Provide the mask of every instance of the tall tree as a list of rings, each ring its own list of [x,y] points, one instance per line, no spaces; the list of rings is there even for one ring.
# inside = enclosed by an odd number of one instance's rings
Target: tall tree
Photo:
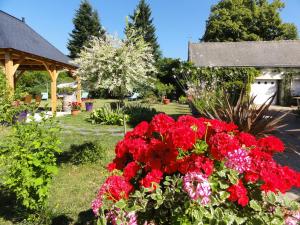
[[[156,60],[161,57],[161,53],[155,32],[156,32],[155,26],[153,24],[153,19],[151,16],[152,13],[149,4],[146,3],[145,0],[140,0],[140,1],[135,10],[134,11],[133,15],[130,15],[130,17],[131,21],[129,22],[128,27],[131,28],[133,27],[134,29],[139,31],[139,35],[143,35],[142,36],[146,42],[148,42],[151,46],[153,50],[153,55]]]
[[[212,7],[210,15],[206,25],[206,30],[204,36],[202,37],[202,41],[212,41],[216,42],[227,41],[257,41],[262,40],[266,41],[273,40],[297,39],[297,29],[295,25],[290,23],[283,23],[280,14],[280,10],[286,5],[280,0],[275,0],[271,3],[267,0],[222,0]]]
[[[98,16],[98,13],[95,11],[87,0],[83,0],[80,5],[79,9],[76,12],[75,16],[73,20],[74,28],[71,33],[70,36],[71,37],[67,46],[67,47],[70,52],[69,56],[74,59],[80,52],[82,48],[87,42],[89,40],[91,36],[101,37],[105,35],[105,31],[104,30],[101,26]]]

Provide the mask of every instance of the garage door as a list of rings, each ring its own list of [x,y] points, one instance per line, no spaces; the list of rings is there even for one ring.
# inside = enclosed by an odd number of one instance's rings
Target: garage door
[[[251,85],[251,94],[252,96],[256,96],[254,103],[257,104],[262,104],[270,98],[273,94],[277,92],[278,88],[278,84],[277,80],[256,80],[254,84]],[[272,103],[272,104],[276,104],[277,100],[277,95],[276,97]]]

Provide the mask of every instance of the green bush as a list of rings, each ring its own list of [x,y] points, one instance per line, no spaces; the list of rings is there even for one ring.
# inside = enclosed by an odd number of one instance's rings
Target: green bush
[[[133,103],[126,105],[124,108],[124,112],[128,115],[129,115],[128,123],[133,126],[135,126],[139,123],[143,121],[145,121],[149,122],[152,120],[153,116],[157,114],[158,113],[156,110],[156,109],[149,107],[151,106],[144,105],[137,103]]]
[[[106,105],[102,107],[93,111],[90,115],[89,120],[92,124],[112,125],[124,125],[124,116],[126,121],[128,119],[128,115],[124,115],[124,113],[121,108],[112,109],[109,105]]]
[[[181,104],[187,104],[188,100],[187,102],[187,97],[183,95],[179,97],[178,102]]]
[[[14,96],[10,95],[9,91],[6,84],[6,80],[4,75],[0,70],[0,125],[11,125],[14,121],[16,117],[19,113],[23,111],[28,110],[28,107],[23,105],[16,107],[12,106],[13,104]]]
[[[58,137],[59,129],[57,124],[51,119],[40,122],[32,122],[24,124],[17,123],[13,128],[12,133],[2,145],[0,154],[4,167],[2,179],[3,185],[16,195],[17,200],[25,207],[30,210],[41,210],[43,207],[48,196],[48,191],[51,181],[57,170],[56,157],[61,151],[59,147],[60,143]]]
[[[83,144],[77,145],[74,144],[70,146],[70,151],[68,151],[63,154],[62,155],[61,159],[62,162],[66,162],[77,165],[81,164],[99,162],[97,161],[103,160],[105,161],[107,153],[107,149],[103,148],[101,144],[97,142],[84,142]]]

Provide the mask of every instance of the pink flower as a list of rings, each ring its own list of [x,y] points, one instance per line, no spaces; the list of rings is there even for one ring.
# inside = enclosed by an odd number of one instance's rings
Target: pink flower
[[[298,211],[294,213],[290,216],[288,216],[285,220],[285,225],[296,225],[300,224],[300,211]]]
[[[240,173],[242,173],[249,170],[250,169],[251,161],[251,157],[249,156],[247,151],[242,149],[238,149],[231,152],[228,152],[226,157],[227,161],[225,162],[225,166],[231,169],[237,170]]]
[[[197,200],[200,199],[201,204],[205,205],[209,203],[210,199],[211,192],[211,188],[209,183],[205,175],[201,173],[193,172],[189,172],[184,176],[183,181],[183,185],[184,189],[193,200]]]
[[[115,208],[111,210],[106,214],[106,219],[113,225],[138,225],[137,220],[138,222],[135,212],[130,212],[125,214],[126,216],[126,221],[123,221],[126,223],[118,223],[118,217],[117,219],[120,209],[116,208]]]
[[[100,207],[102,206],[102,200],[97,198],[92,202],[92,206],[91,206],[93,211],[96,216],[98,216]]]

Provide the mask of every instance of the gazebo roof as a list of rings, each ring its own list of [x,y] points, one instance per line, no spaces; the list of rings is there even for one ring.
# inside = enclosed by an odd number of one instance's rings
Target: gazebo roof
[[[70,58],[65,55],[36,32],[30,27],[26,24],[24,20],[21,20],[4,12],[0,10],[0,50],[10,50],[14,52],[18,52],[30,54],[34,57],[41,57],[42,61],[44,59],[49,60],[49,62],[57,63],[60,65],[65,66],[69,68],[75,68],[77,67],[70,63]]]

